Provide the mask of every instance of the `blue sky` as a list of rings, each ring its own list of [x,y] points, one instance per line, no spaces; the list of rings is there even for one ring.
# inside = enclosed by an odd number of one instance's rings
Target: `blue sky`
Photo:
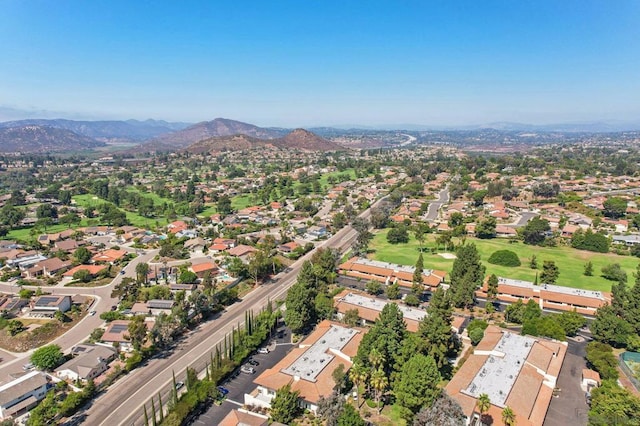
[[[195,122],[222,116],[262,125],[298,126],[356,124],[378,126],[403,124],[460,125],[505,121],[545,123],[605,120],[640,120],[640,1],[611,0],[396,1],[306,0],[236,1],[4,0],[0,4],[0,120],[36,116],[99,119],[149,118]]]

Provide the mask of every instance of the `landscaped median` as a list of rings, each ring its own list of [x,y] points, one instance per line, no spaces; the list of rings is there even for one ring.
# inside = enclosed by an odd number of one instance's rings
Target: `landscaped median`
[[[252,310],[246,313],[243,327],[234,328],[231,333],[226,335],[224,341],[210,351],[210,360],[207,364],[204,379],[198,379],[196,371],[187,367],[187,391],[178,398],[178,387],[174,377],[172,385],[171,401],[162,401],[160,395],[153,397],[144,405],[145,425],[179,426],[184,423],[188,416],[197,416],[202,413],[213,400],[219,396],[218,385],[269,337],[279,315],[279,311],[274,311],[270,301],[266,308],[254,317]],[[164,406],[168,406],[168,413],[164,414]]]

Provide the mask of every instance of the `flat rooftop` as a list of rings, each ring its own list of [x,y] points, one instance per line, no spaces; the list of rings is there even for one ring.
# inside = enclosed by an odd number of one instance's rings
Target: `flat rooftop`
[[[344,327],[332,324],[325,334],[308,348],[308,349],[289,366],[280,371],[291,376],[296,376],[311,382],[315,382],[317,377],[320,373],[331,361],[335,357],[334,353],[339,353],[358,332],[357,330]]]
[[[602,301],[606,300],[602,292],[598,291],[580,289],[548,284],[544,284],[536,285],[532,282],[507,278],[499,277],[499,284],[501,284],[531,289],[535,291],[545,290],[551,292],[597,299]]]
[[[379,261],[363,258],[359,258],[353,263],[388,269],[398,272],[414,273],[416,267],[412,266],[395,264]],[[423,269],[423,275],[429,275],[434,271],[429,269]]]
[[[364,295],[352,293],[350,292],[340,299],[340,301],[357,306],[381,312],[386,305],[391,302],[382,299],[364,296]],[[404,317],[405,318],[417,321],[421,321],[426,315],[426,311],[398,304],[398,306],[402,312]]]
[[[482,392],[488,395],[492,404],[503,408],[511,390],[536,340],[532,338],[505,332],[487,360],[466,389],[460,391],[477,399]]]

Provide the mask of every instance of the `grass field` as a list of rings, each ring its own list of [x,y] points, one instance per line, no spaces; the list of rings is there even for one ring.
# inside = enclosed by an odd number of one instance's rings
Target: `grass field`
[[[161,206],[165,203],[170,205],[175,203],[171,200],[166,198],[161,197],[153,192],[143,192],[139,190],[133,186],[129,186],[125,189],[129,192],[137,193],[146,198],[152,199],[155,206]]]
[[[569,247],[551,247],[545,248],[526,245],[521,242],[511,244],[506,240],[500,239],[484,240],[467,238],[467,243],[474,243],[478,249],[488,274],[494,273],[499,276],[516,279],[535,281],[536,270],[530,269],[529,264],[532,255],[536,255],[538,266],[537,271],[540,275],[544,259],[555,261],[560,273],[556,284],[564,286],[591,290],[610,291],[612,282],[600,277],[601,268],[611,263],[619,263],[623,269],[627,272],[629,283],[633,282],[633,275],[640,260],[635,257],[596,253],[586,251],[576,250]],[[387,230],[383,230],[376,235],[370,245],[371,255],[374,259],[392,263],[414,265],[419,254],[419,243],[411,237],[409,243],[394,245],[388,243],[386,239]],[[431,248],[435,246],[434,242],[435,236],[429,234],[429,238],[425,245],[427,249],[423,254],[425,268],[442,270],[450,272],[454,261],[445,259],[436,254],[431,254]],[[518,267],[506,267],[489,264],[487,260],[493,252],[502,249],[507,249],[515,252],[520,258],[522,265]],[[594,276],[588,277],[583,275],[584,265],[588,261],[592,261],[594,269]]]
[[[238,210],[246,208],[250,206],[256,205],[251,197],[251,195],[247,194],[242,194],[244,195],[239,195],[232,198],[231,201],[232,208],[235,210]]]
[[[128,220],[133,226],[144,227],[154,226],[157,221],[159,225],[164,225],[168,223],[167,219],[163,217],[152,218],[148,218],[141,216],[136,213],[131,212],[121,209],[125,213]],[[79,207],[94,207],[105,202],[106,201],[102,200],[91,194],[74,195],[73,198]]]

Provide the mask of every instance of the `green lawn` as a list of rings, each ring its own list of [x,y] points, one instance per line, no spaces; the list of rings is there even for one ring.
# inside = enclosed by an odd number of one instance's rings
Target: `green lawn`
[[[235,210],[238,210],[246,208],[250,206],[256,205],[256,204],[249,194],[242,194],[244,195],[239,195],[232,198],[231,201],[232,208]]]
[[[161,206],[165,203],[169,205],[174,204],[172,200],[165,198],[161,197],[155,193],[151,192],[144,192],[139,190],[133,186],[129,186],[125,189],[129,192],[137,193],[146,198],[152,199],[155,206]]]
[[[610,291],[612,282],[600,277],[600,271],[603,266],[612,263],[619,263],[627,273],[630,283],[633,279],[633,275],[640,260],[634,257],[611,254],[605,254],[576,250],[569,247],[553,247],[545,248],[526,245],[521,242],[510,244],[507,240],[501,239],[483,240],[471,238],[467,238],[467,243],[474,243],[477,247],[488,273],[494,273],[499,276],[516,279],[535,281],[536,270],[529,269],[529,261],[534,253],[538,263],[538,274],[540,274],[543,260],[554,260],[560,272],[557,284],[564,286],[591,290]],[[413,237],[407,244],[391,245],[386,240],[386,229],[376,234],[369,247],[373,251],[372,258],[386,262],[409,265],[415,264],[419,253],[419,244]],[[423,254],[425,268],[444,270],[450,273],[454,260],[447,260],[438,255],[431,254],[430,248],[435,247],[434,240],[436,236],[430,235],[425,245],[428,249]],[[487,260],[493,252],[502,249],[508,249],[517,253],[522,263],[521,267],[506,267],[489,264]],[[584,264],[588,261],[592,261],[594,268],[594,276],[589,277],[583,276]]]
[[[119,209],[125,212],[127,218],[132,225],[139,227],[154,227],[157,221],[160,226],[168,223],[167,219],[163,217],[149,218],[144,217],[136,213],[127,211],[123,209]],[[84,208],[89,207],[95,207],[106,202],[91,194],[73,195],[73,200],[80,206]]]

